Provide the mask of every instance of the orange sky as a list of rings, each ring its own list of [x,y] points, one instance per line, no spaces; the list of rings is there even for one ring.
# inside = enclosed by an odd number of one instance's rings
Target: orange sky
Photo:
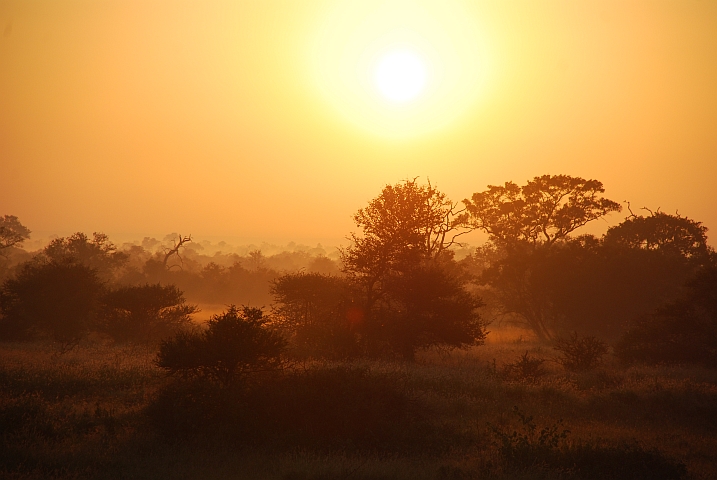
[[[0,15],[0,214],[14,214],[36,234],[103,231],[113,238],[136,238],[173,232],[256,241],[337,243],[354,228],[350,216],[388,184],[417,176],[428,178],[455,201],[508,179],[520,183],[541,174],[566,174],[602,180],[611,199],[690,216],[717,230],[717,1],[671,1],[377,2],[346,3],[323,1],[65,1],[1,0]],[[376,99],[359,80],[372,48],[377,52],[394,27],[420,44],[435,69],[435,92],[401,111]],[[623,215],[614,215],[597,230],[619,222]]]

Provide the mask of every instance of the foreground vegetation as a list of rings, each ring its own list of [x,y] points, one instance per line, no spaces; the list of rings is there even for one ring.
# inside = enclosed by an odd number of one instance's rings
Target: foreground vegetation
[[[699,367],[619,367],[609,359],[598,369],[580,373],[569,372],[557,363],[555,352],[545,346],[495,332],[502,341],[447,355],[431,350],[418,355],[415,363],[361,360],[348,363],[309,362],[295,364],[278,373],[256,378],[237,389],[193,379],[170,378],[155,365],[156,350],[149,347],[120,347],[88,342],[60,355],[52,344],[0,344],[0,476],[11,478],[100,478],[395,479],[526,478],[716,478],[717,470],[717,372]],[[512,366],[524,358],[544,360],[537,374],[524,376]]]

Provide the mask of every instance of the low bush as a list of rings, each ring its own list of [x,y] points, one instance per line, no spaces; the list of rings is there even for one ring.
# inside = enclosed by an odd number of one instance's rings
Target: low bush
[[[560,354],[558,361],[565,369],[577,372],[592,370],[601,364],[604,356],[608,353],[608,345],[603,341],[593,336],[587,336],[581,337],[574,331],[569,337],[560,337],[555,340],[553,348]]]
[[[232,304],[226,312],[211,317],[206,332],[181,332],[172,338],[161,343],[156,361],[157,365],[172,374],[179,374],[184,377],[193,376],[215,380],[225,385],[235,380],[243,380],[250,374],[279,369],[282,364],[281,356],[286,347],[286,342],[280,334],[267,326],[268,319],[264,316],[262,310],[257,308],[244,307],[240,310]]]
[[[513,380],[534,382],[546,373],[543,364],[545,363],[545,359],[531,356],[527,350],[523,355],[519,356],[517,360],[511,363],[505,364],[503,368],[503,374],[506,379]]]

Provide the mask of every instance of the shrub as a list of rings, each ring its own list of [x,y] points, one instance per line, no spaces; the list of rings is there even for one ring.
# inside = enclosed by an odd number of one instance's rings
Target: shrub
[[[608,345],[603,341],[593,336],[589,336],[579,337],[577,332],[573,332],[568,338],[560,337],[555,340],[553,348],[561,354],[557,361],[565,368],[571,371],[586,371],[591,370],[598,366],[602,361],[603,357],[608,353]]]
[[[161,343],[156,361],[157,365],[172,374],[180,374],[184,376],[197,376],[219,381],[225,386],[234,380],[241,380],[253,373],[274,370],[281,366],[281,356],[286,347],[286,342],[280,334],[266,326],[268,320],[258,308],[244,307],[240,310],[232,304],[225,313],[211,316],[206,332],[181,332],[174,337]]]
[[[186,305],[182,292],[174,285],[147,284],[134,286],[125,286],[114,289],[105,294],[103,298],[103,306],[100,316],[100,329],[111,336],[114,340],[122,342],[132,341],[137,342],[156,342],[175,333],[180,329],[189,325],[191,321],[190,316],[197,311],[196,306]]]
[[[527,350],[523,355],[519,356],[515,362],[506,364],[504,366],[504,376],[510,379],[534,382],[546,373],[543,367],[545,359],[530,356]]]

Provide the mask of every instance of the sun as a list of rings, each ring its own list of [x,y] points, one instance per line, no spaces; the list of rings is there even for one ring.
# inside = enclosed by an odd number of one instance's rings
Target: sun
[[[375,84],[379,91],[387,100],[398,103],[407,102],[413,100],[422,93],[426,86],[427,74],[425,63],[417,53],[409,50],[396,50],[383,55],[375,68],[374,77]]]
[[[482,99],[489,70],[480,26],[461,0],[364,0],[360,2],[335,2],[317,22],[307,50],[307,63],[311,85],[332,114],[337,113],[356,127],[382,137],[410,138],[441,130],[453,124]]]

